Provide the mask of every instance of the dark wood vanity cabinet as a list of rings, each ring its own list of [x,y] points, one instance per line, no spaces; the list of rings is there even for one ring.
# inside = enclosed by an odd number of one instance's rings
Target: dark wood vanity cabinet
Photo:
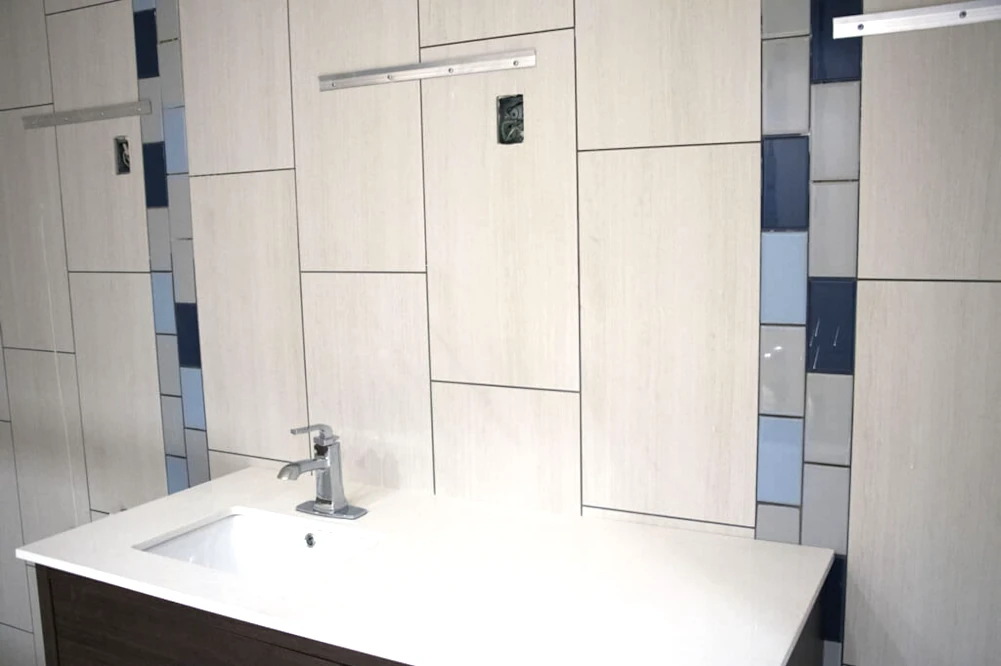
[[[308,640],[223,617],[56,570],[36,566],[47,666],[405,666],[398,663]]]

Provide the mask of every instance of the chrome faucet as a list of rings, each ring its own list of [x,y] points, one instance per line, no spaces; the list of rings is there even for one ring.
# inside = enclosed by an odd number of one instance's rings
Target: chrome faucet
[[[295,508],[300,512],[326,517],[353,520],[359,518],[367,513],[366,509],[350,505],[347,501],[344,492],[339,438],[334,434],[330,426],[323,424],[315,424],[290,430],[292,435],[298,435],[316,431],[318,435],[313,438],[315,457],[287,464],[278,473],[278,479],[295,480],[304,472],[314,472],[316,483],[316,500],[301,503]]]

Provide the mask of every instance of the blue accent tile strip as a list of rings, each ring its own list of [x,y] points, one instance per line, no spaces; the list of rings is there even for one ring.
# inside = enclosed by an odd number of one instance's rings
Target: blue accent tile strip
[[[196,368],[181,368],[182,401],[185,427],[201,430],[206,430],[206,424],[201,370]]]
[[[861,79],[862,38],[833,40],[833,18],[863,14],[863,0],[812,0],[811,83],[818,83],[857,80]]]
[[[198,330],[198,313],[196,304],[184,303],[176,303],[175,306],[180,366],[190,368],[201,368],[200,346]]]
[[[168,174],[179,174],[188,172],[188,159],[186,145],[186,136],[185,113],[184,107],[163,110],[163,120],[166,154],[166,168]]]
[[[842,642],[844,634],[844,613],[846,582],[846,557],[842,555],[836,555],[827,578],[822,588],[820,597],[822,636],[824,641]]]
[[[171,273],[155,272],[151,274],[154,323],[154,329],[157,334],[176,334],[176,324],[174,308],[173,281]]]
[[[783,137],[762,139],[762,171],[763,179],[762,202],[762,227],[766,230],[804,230],[808,228],[809,212],[809,137]]]
[[[854,369],[855,322],[856,316],[856,284],[855,280],[811,279],[809,285],[808,310],[808,329],[807,372],[835,374],[852,374]]]
[[[187,489],[189,486],[187,464],[185,459],[173,456],[166,455],[166,469],[168,494],[172,494]]]
[[[799,506],[801,501],[801,494],[803,458],[803,420],[798,418],[782,418],[761,416],[759,422],[759,435],[757,489],[757,499],[761,502]]]
[[[146,204],[147,208],[168,207],[165,146],[163,142],[153,143],[143,144],[144,172]]]
[[[156,10],[147,10],[134,13],[134,26],[137,70],[139,79],[153,78],[159,76],[159,69],[157,48],[156,19]]]
[[[785,324],[802,325],[806,323],[807,295],[808,236],[806,232],[786,233],[766,232],[761,235],[761,324]]]

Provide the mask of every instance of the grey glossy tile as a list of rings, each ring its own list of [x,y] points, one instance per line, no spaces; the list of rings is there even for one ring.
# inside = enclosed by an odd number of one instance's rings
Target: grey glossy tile
[[[850,375],[840,375],[809,373],[806,380],[805,455],[806,462],[812,462],[837,465],[846,465],[850,463],[852,432],[853,391],[854,377]]]
[[[172,267],[171,258],[171,248],[168,208],[149,208],[147,212],[147,221],[150,252],[150,266],[152,271],[170,271]]]
[[[762,130],[764,135],[806,134],[810,129],[810,41],[808,37],[771,40],[762,43]]]
[[[159,42],[164,42],[178,39],[180,35],[179,32],[179,4],[178,0],[157,0],[157,11],[156,15],[157,27],[157,38]]]
[[[766,324],[796,324],[805,325],[807,313],[807,276],[808,236],[806,232],[763,232],[761,243],[761,323]]]
[[[765,504],[758,504],[757,509],[755,539],[794,544],[799,544],[800,532],[800,510],[794,507]]]
[[[180,372],[181,376],[183,410],[184,416],[185,427],[205,430],[206,428],[202,373],[200,369],[182,367]]]
[[[188,472],[185,458],[166,455],[167,486],[168,494],[172,494],[187,489],[189,486]]]
[[[196,303],[194,260],[193,255],[193,240],[174,240],[172,245],[175,302],[179,303]]]
[[[179,368],[178,341],[177,337],[173,335],[156,335],[160,393],[165,395],[180,396],[181,392]]]
[[[184,425],[183,407],[181,397],[161,396],[161,408],[164,432],[165,454],[180,456],[185,456]]]
[[[165,272],[152,273],[152,285],[155,332],[161,334],[176,334],[176,328],[172,279],[171,273]]]
[[[769,417],[761,416],[759,423],[758,468],[757,481],[757,498],[759,502],[765,502],[798,506],[801,500],[803,419]]]
[[[0,656],[3,660],[1,664],[13,666],[27,666],[36,663],[35,644],[33,634],[4,624],[0,624]]]
[[[806,332],[804,327],[794,326],[762,326],[760,340],[760,384],[759,409],[762,414],[790,416],[804,416]]]
[[[860,110],[860,81],[813,85],[812,95],[810,178],[815,181],[832,180],[857,180],[859,176]]]
[[[831,641],[824,641],[822,666],[842,666],[842,643]]]
[[[768,38],[787,37],[801,35],[809,35],[811,26],[811,0],[762,0],[762,38]]]
[[[161,83],[161,97],[164,108],[173,108],[183,106],[184,104],[180,42],[176,40],[158,44],[158,55]]]
[[[134,13],[147,10],[155,9],[157,4],[157,0],[132,0],[132,8]],[[161,3],[163,0],[160,0]]]
[[[171,175],[186,173],[188,169],[188,163],[186,139],[185,114],[184,107],[164,109],[163,113],[164,135],[166,157],[167,173]]]
[[[152,113],[140,116],[141,135],[142,143],[152,143],[164,141],[163,126],[163,119],[161,93],[161,82],[160,77],[153,77],[139,80],[139,99],[148,99],[151,103]]]
[[[191,199],[189,179],[187,174],[182,175],[168,175],[167,179],[168,201],[168,209],[170,220],[170,233],[172,239],[192,239]]]
[[[857,273],[857,252],[859,197],[859,185],[857,181],[841,182],[811,183],[809,273],[811,277],[855,277]]]
[[[185,437],[187,457],[188,476],[190,487],[209,481],[209,464],[207,436],[205,431],[189,429],[185,431]]]
[[[831,548],[838,554],[846,555],[847,547],[850,470],[846,467],[806,464],[803,472],[802,545]]]

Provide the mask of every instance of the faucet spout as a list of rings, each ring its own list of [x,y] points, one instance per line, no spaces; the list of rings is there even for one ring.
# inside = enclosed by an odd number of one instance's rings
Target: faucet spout
[[[329,469],[330,465],[330,460],[324,456],[311,459],[303,460],[287,464],[280,469],[278,473],[278,478],[285,480],[296,480],[303,473],[320,470]]]

